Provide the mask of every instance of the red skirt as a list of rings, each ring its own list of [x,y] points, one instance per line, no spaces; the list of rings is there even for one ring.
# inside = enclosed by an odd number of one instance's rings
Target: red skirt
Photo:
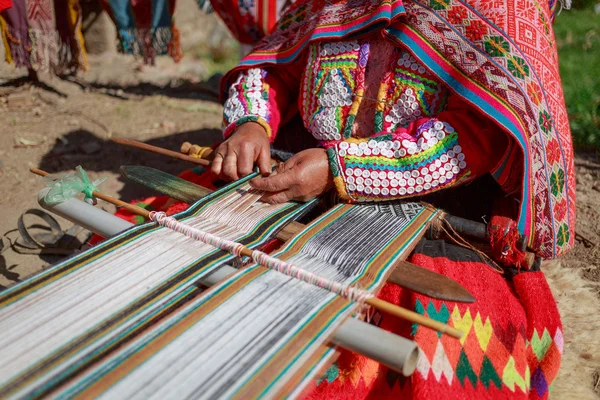
[[[459,340],[391,316],[375,313],[370,322],[381,328],[412,339],[416,342],[420,350],[416,371],[410,378],[406,378],[368,358],[343,350],[336,362],[305,390],[306,399],[370,399],[393,398],[432,399],[544,399],[549,397],[549,389],[558,372],[564,343],[561,323],[556,303],[542,272],[522,272],[508,279],[491,268],[470,250],[440,241],[421,240],[409,261],[422,267],[454,279],[464,287],[476,298],[476,302],[467,304],[436,300],[405,290],[394,284],[387,283],[377,296],[387,301],[405,307],[466,332],[463,338]],[[170,201],[165,195],[134,203],[150,209],[166,211],[169,215],[184,210],[187,204]],[[184,172],[181,177],[214,190],[214,176],[197,169]],[[142,223],[143,219],[120,209],[117,215],[133,222]]]

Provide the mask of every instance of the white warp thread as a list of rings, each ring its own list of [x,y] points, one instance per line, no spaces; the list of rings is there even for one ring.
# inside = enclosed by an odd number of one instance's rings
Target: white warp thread
[[[313,273],[290,263],[270,256],[263,252],[256,250],[252,250],[252,258],[254,262],[284,274],[335,293],[353,302],[363,304],[368,299],[374,296],[370,293],[355,287],[344,284]],[[154,212],[150,212],[149,218],[159,224],[193,239],[206,243],[240,257],[243,255],[241,253],[244,248],[242,244],[222,238],[212,234],[181,223],[175,219],[167,216],[164,212]]]

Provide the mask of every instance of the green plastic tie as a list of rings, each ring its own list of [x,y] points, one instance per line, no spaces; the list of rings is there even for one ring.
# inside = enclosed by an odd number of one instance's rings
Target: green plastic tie
[[[97,186],[101,184],[106,178],[102,178],[90,183],[88,175],[81,166],[76,166],[76,173],[70,173],[57,178],[49,177],[49,179],[54,179],[46,185],[50,188],[49,192],[45,195],[44,199],[47,204],[53,205],[61,203],[75,197],[78,193],[84,193],[84,200],[89,204],[96,204],[96,200],[92,193],[98,190]]]

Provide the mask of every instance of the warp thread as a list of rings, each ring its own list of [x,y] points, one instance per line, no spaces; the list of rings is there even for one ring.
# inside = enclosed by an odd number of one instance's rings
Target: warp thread
[[[289,276],[330,291],[353,302],[364,305],[365,301],[375,296],[370,293],[359,288],[355,287],[332,280],[316,274],[257,250],[252,250],[251,258],[256,263]],[[181,223],[174,218],[168,216],[163,212],[158,212],[152,211],[149,215],[150,220],[193,239],[209,244],[215,247],[229,252],[238,257],[243,256],[242,252],[245,248],[242,244],[216,236],[212,234]]]
[[[471,250],[477,254],[481,258],[482,262],[488,265],[497,272],[503,274],[504,270],[495,262],[493,254],[491,258],[484,252],[476,248],[460,235],[445,218],[445,213],[440,212],[437,217],[432,222],[430,228],[432,237],[437,238],[441,236],[441,232],[443,232],[445,236],[457,245]]]
[[[488,226],[488,234],[490,238],[491,250],[492,257],[507,266],[521,268],[527,268],[526,253],[523,249],[519,248],[518,242],[520,238],[520,234],[516,222],[507,217],[497,216],[493,216]]]

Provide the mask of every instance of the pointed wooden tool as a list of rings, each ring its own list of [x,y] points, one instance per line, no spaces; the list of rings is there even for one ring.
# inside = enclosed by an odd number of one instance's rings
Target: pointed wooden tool
[[[465,289],[455,281],[442,275],[427,270],[405,261],[401,261],[387,280],[391,282],[418,293],[434,298],[442,300],[471,303],[475,301],[474,297]],[[132,181],[146,186],[180,201],[190,204],[194,203],[211,192],[210,190],[177,177],[150,167],[140,166],[121,166],[121,172],[122,176]],[[302,223],[291,222],[276,236],[281,240],[286,241],[305,227]]]
[[[412,291],[437,299],[451,301],[458,301],[467,303],[471,303],[476,300],[468,291],[455,281],[445,276],[415,265],[406,261],[399,261],[388,280]]]

